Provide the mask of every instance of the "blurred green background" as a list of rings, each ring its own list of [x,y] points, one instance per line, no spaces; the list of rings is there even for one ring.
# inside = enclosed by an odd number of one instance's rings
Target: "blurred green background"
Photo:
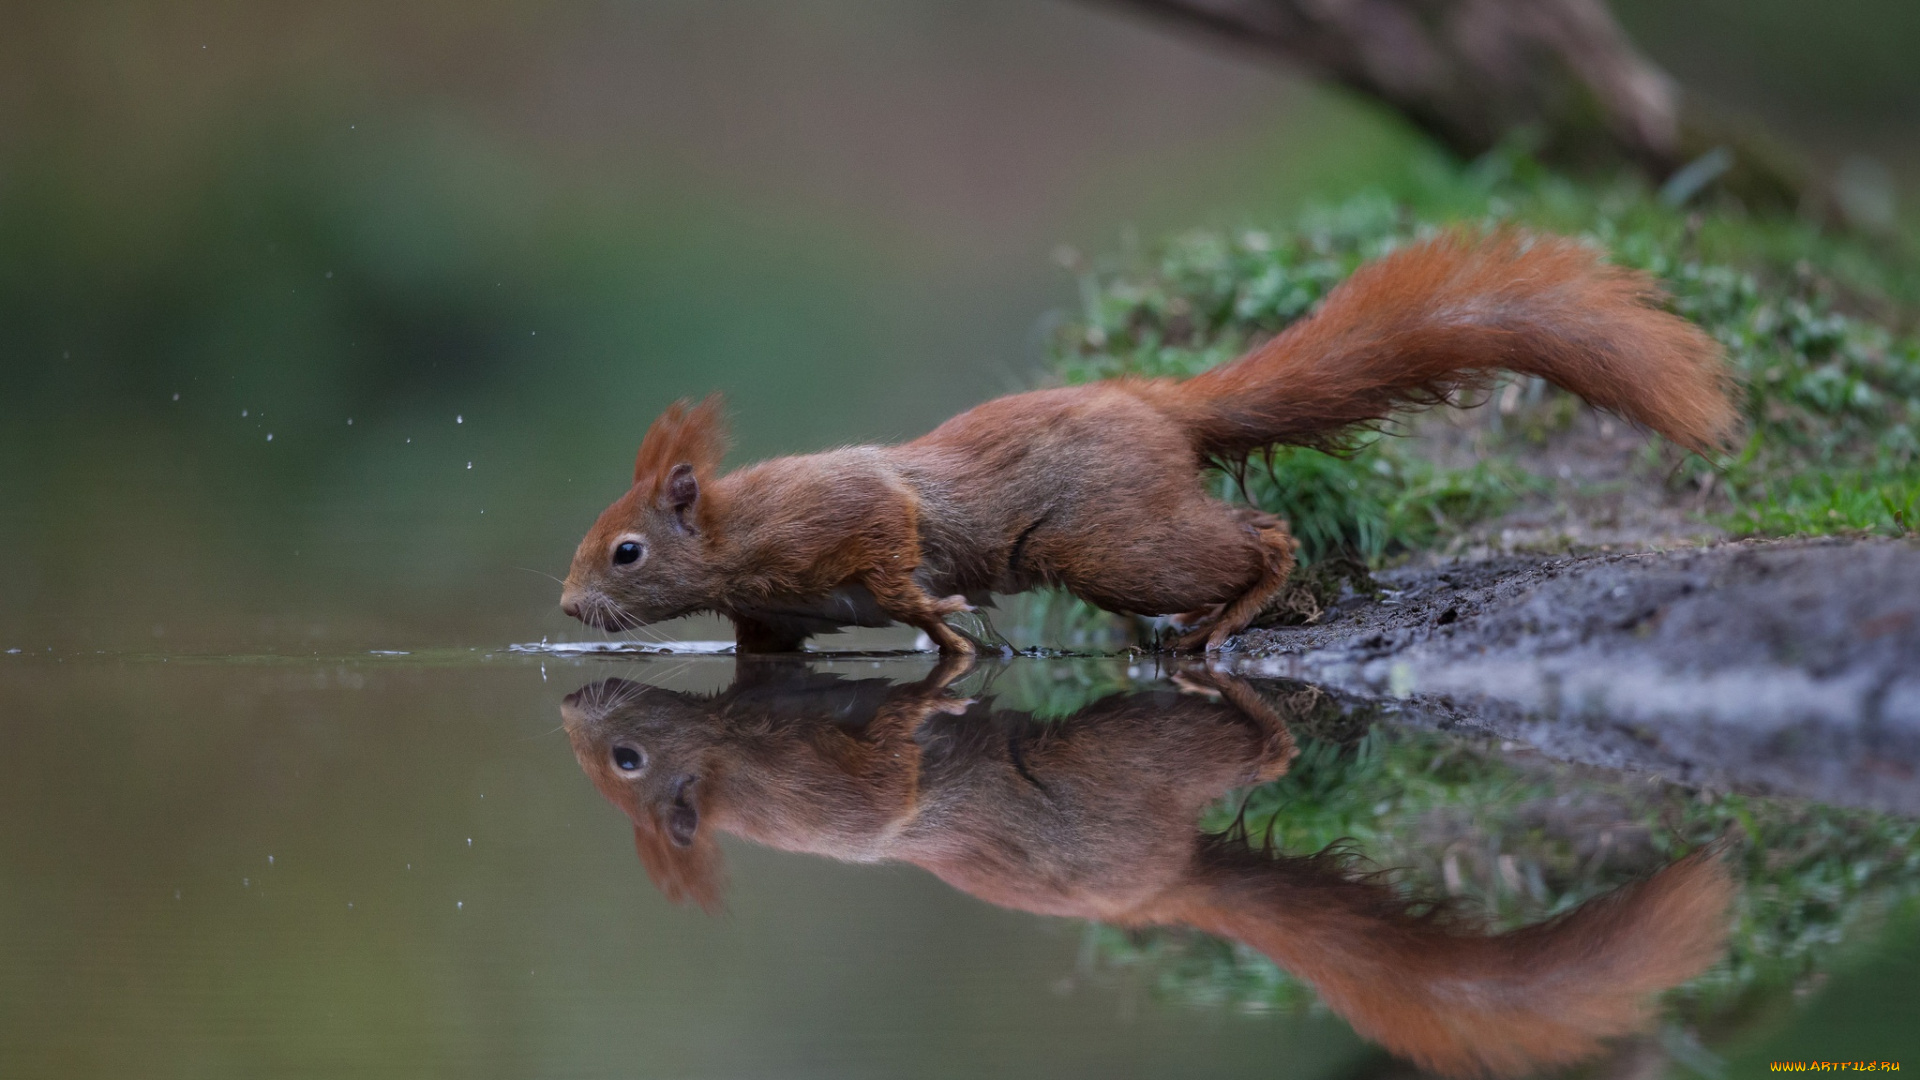
[[[1032,382],[1051,313],[1071,303],[1072,280],[1051,258],[1058,244],[1097,252],[1171,227],[1266,220],[1399,173],[1433,152],[1396,120],[1361,102],[1097,4],[1040,0],[637,3],[26,3],[10,4],[0,70],[0,647],[286,651],[424,643],[493,644],[580,632],[554,610],[554,583],[584,525],[619,490],[643,427],[671,399],[721,389],[731,397],[738,459],[916,434],[969,403]],[[1919,7],[1895,0],[1828,5],[1632,2],[1617,9],[1645,49],[1703,95],[1758,114],[1822,163],[1904,195],[1919,172]]]
[[[0,711],[0,1056],[6,1075],[902,1075],[959,1075],[969,1064],[1034,1075],[1355,1075],[1388,1067],[1327,1017],[1169,1012],[1130,990],[1061,987],[1085,950],[1076,928],[986,909],[919,875],[738,851],[731,920],[671,909],[645,886],[624,825],[581,778],[556,724],[558,696],[611,670],[582,662],[485,656],[506,642],[594,636],[558,614],[554,582],[592,516],[622,489],[643,428],[673,398],[725,391],[738,430],[733,460],[916,434],[966,405],[1037,380],[1049,335],[1077,299],[1058,247],[1099,254],[1185,226],[1268,223],[1432,164],[1436,151],[1374,106],[1098,4],[1031,0],[666,0],[583,4],[13,0],[0,23],[0,655]],[[1920,177],[1920,7],[1909,0],[1620,2],[1615,10],[1646,50],[1703,96],[1755,115],[1903,213]],[[323,654],[293,662],[183,663],[198,652]]]

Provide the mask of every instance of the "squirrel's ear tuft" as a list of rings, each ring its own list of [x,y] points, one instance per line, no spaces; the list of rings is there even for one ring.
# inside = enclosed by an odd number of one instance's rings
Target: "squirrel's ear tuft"
[[[690,476],[703,480],[710,479],[724,455],[727,441],[721,396],[717,392],[695,405],[683,399],[670,406],[650,427],[636,455],[634,474],[634,485],[648,487],[650,496],[660,496],[677,466],[690,466]]]

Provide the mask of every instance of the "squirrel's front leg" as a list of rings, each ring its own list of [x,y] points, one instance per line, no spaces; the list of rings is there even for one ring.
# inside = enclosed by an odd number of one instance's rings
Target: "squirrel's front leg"
[[[975,650],[972,641],[945,623],[945,616],[975,610],[962,595],[935,597],[912,576],[922,561],[919,526],[922,506],[916,493],[904,483],[896,482],[893,492],[896,502],[879,515],[872,525],[876,530],[865,545],[866,567],[855,575],[874,597],[880,609],[893,619],[924,631],[944,655],[971,656]]]
[[[943,654],[970,655],[975,651],[971,641],[944,622],[944,616],[975,610],[962,595],[934,598],[915,582],[909,572],[885,567],[863,577],[863,583],[874,596],[882,610],[895,620],[915,627],[926,633]]]
[[[778,629],[764,622],[741,615],[735,615],[730,618],[736,628],[736,653],[741,654],[791,653],[800,651],[806,639],[806,634],[789,630]]]

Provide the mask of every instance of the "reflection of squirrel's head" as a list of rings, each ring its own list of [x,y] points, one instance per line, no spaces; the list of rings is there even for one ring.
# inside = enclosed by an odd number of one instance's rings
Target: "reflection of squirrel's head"
[[[719,695],[685,694],[615,678],[591,685],[566,697],[561,711],[576,758],[596,787],[632,820],[637,849],[651,878],[671,900],[718,908],[722,889],[721,856],[713,836],[722,830],[773,847],[860,861],[868,858],[874,839],[912,805],[917,763],[910,736],[891,726],[894,740],[884,752],[874,741],[876,716],[910,717],[924,710],[955,707],[941,683],[897,685],[878,679],[852,679],[785,665],[750,665]]]
[[[677,902],[693,901],[710,910],[719,906],[722,886],[719,853],[710,832],[701,830],[701,818],[712,789],[714,745],[701,699],[620,679],[609,679],[569,694],[562,706],[564,725],[579,764],[598,789],[632,820],[636,847],[649,875],[669,898]]]

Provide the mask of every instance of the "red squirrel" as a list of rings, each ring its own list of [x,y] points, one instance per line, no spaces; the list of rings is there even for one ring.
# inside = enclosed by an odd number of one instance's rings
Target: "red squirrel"
[[[739,652],[796,651],[810,634],[900,622],[924,631],[943,653],[968,654],[973,643],[943,620],[999,594],[1055,585],[1109,612],[1172,617],[1186,631],[1178,647],[1217,650],[1258,616],[1290,576],[1296,547],[1283,520],[1209,495],[1205,472],[1275,445],[1329,446],[1355,427],[1384,420],[1398,409],[1439,402],[1504,370],[1540,377],[1702,454],[1726,442],[1736,424],[1728,369],[1716,342],[1696,326],[1658,307],[1663,293],[1648,274],[1604,263],[1601,252],[1569,238],[1506,231],[1445,233],[1362,266],[1310,315],[1238,359],[1186,379],[1128,378],[1007,395],[968,410],[914,441],[779,458],[720,474],[725,442],[718,398],[672,405],[649,429],[638,451],[631,488],[603,512],[578,547],[563,589],[564,612],[616,632],[696,612],[717,612],[735,623]]]
[[[1177,679],[1188,689],[1113,695],[1050,721],[953,696],[944,688],[966,664],[955,659],[916,685],[840,678],[777,662],[747,659],[731,689],[707,698],[612,679],[575,693],[563,705],[565,728],[582,770],[632,822],[635,844],[649,875],[670,898],[717,908],[723,888],[718,831],[772,847],[858,863],[902,862],[922,867],[957,889],[1002,907],[1130,927],[1189,926],[1252,946],[1307,983],[1358,1032],[1434,1071],[1456,1076],[1525,1074],[1591,1057],[1606,1039],[1644,1027],[1652,995],[1694,976],[1722,955],[1734,885],[1715,848],[1707,849],[1541,923],[1498,935],[1457,909],[1427,907],[1333,853],[1299,857],[1261,850],[1239,835],[1208,835],[1198,827],[1203,808],[1229,790],[1278,777],[1297,754],[1285,720],[1299,699],[1268,699],[1248,683],[1200,671]]]

